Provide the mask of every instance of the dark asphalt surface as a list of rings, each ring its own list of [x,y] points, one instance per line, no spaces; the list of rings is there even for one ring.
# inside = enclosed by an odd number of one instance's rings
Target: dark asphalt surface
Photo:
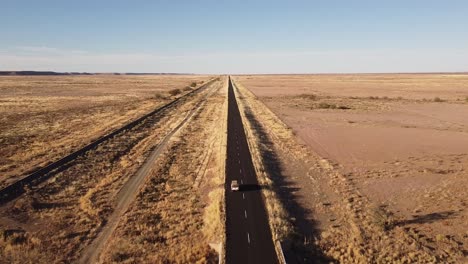
[[[228,103],[228,125],[227,148],[226,177],[226,227],[227,231],[226,254],[226,263],[230,264],[245,263],[278,263],[278,261],[273,242],[266,211],[261,193],[260,187],[257,180],[241,118],[231,81],[229,78]],[[232,180],[237,180],[240,184],[240,191],[230,191],[230,185]]]

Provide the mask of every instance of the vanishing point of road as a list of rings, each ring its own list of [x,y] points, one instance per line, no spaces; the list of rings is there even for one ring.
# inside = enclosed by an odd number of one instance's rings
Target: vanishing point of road
[[[231,80],[229,77],[228,98],[228,124],[227,147],[226,178],[226,228],[227,232],[226,253],[226,263],[266,263],[270,264],[278,262],[268,221],[267,213],[264,204],[260,188],[258,184],[241,117],[235,96]],[[240,191],[231,192],[230,185],[232,180],[236,180],[240,183],[241,187]]]

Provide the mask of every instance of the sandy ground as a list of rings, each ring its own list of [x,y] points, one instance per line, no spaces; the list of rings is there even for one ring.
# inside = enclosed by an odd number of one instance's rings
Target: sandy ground
[[[467,198],[465,190],[468,186],[468,174],[466,170],[468,163],[468,75],[431,74],[388,75],[309,75],[239,76],[235,78],[251,91],[277,115],[293,132],[301,143],[307,145],[312,151],[325,160],[348,181],[374,206],[384,208],[395,226],[410,228],[425,238],[432,247],[438,247],[437,242],[449,237],[459,245],[458,249],[464,255],[468,249]],[[308,174],[307,166],[286,166],[283,174]],[[326,229],[328,218],[317,215],[319,228]],[[307,199],[302,199],[302,206],[312,208]]]

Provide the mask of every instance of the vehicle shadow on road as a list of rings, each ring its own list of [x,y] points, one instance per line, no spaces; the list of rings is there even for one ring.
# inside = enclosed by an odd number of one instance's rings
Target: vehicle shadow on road
[[[286,241],[282,241],[283,249],[287,263],[330,263],[332,260],[326,257],[320,249],[314,245],[312,239],[317,236],[317,224],[310,218],[311,211],[301,206],[297,201],[298,195],[296,194],[299,189],[293,185],[283,173],[284,170],[280,160],[274,149],[274,144],[269,137],[267,132],[253,114],[251,109],[245,105],[245,114],[247,119],[260,141],[259,149],[263,165],[266,172],[269,176],[273,183],[272,187],[278,196],[283,206],[287,211],[290,218],[295,218],[295,222],[292,223],[295,229],[293,235]],[[308,227],[308,230],[300,230],[299,226]]]
[[[240,186],[240,191],[243,192],[258,191],[262,189],[263,187],[264,189],[264,187],[257,184],[244,184]]]

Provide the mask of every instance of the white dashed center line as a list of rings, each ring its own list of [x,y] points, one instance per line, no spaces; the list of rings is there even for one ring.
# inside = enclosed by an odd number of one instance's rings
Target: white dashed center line
[[[246,210],[244,210],[245,214],[245,218],[247,218],[247,214]]]
[[[243,194],[243,199],[245,199],[245,194],[243,192],[242,196]]]
[[[248,242],[250,245],[250,238],[249,233],[247,233]]]

